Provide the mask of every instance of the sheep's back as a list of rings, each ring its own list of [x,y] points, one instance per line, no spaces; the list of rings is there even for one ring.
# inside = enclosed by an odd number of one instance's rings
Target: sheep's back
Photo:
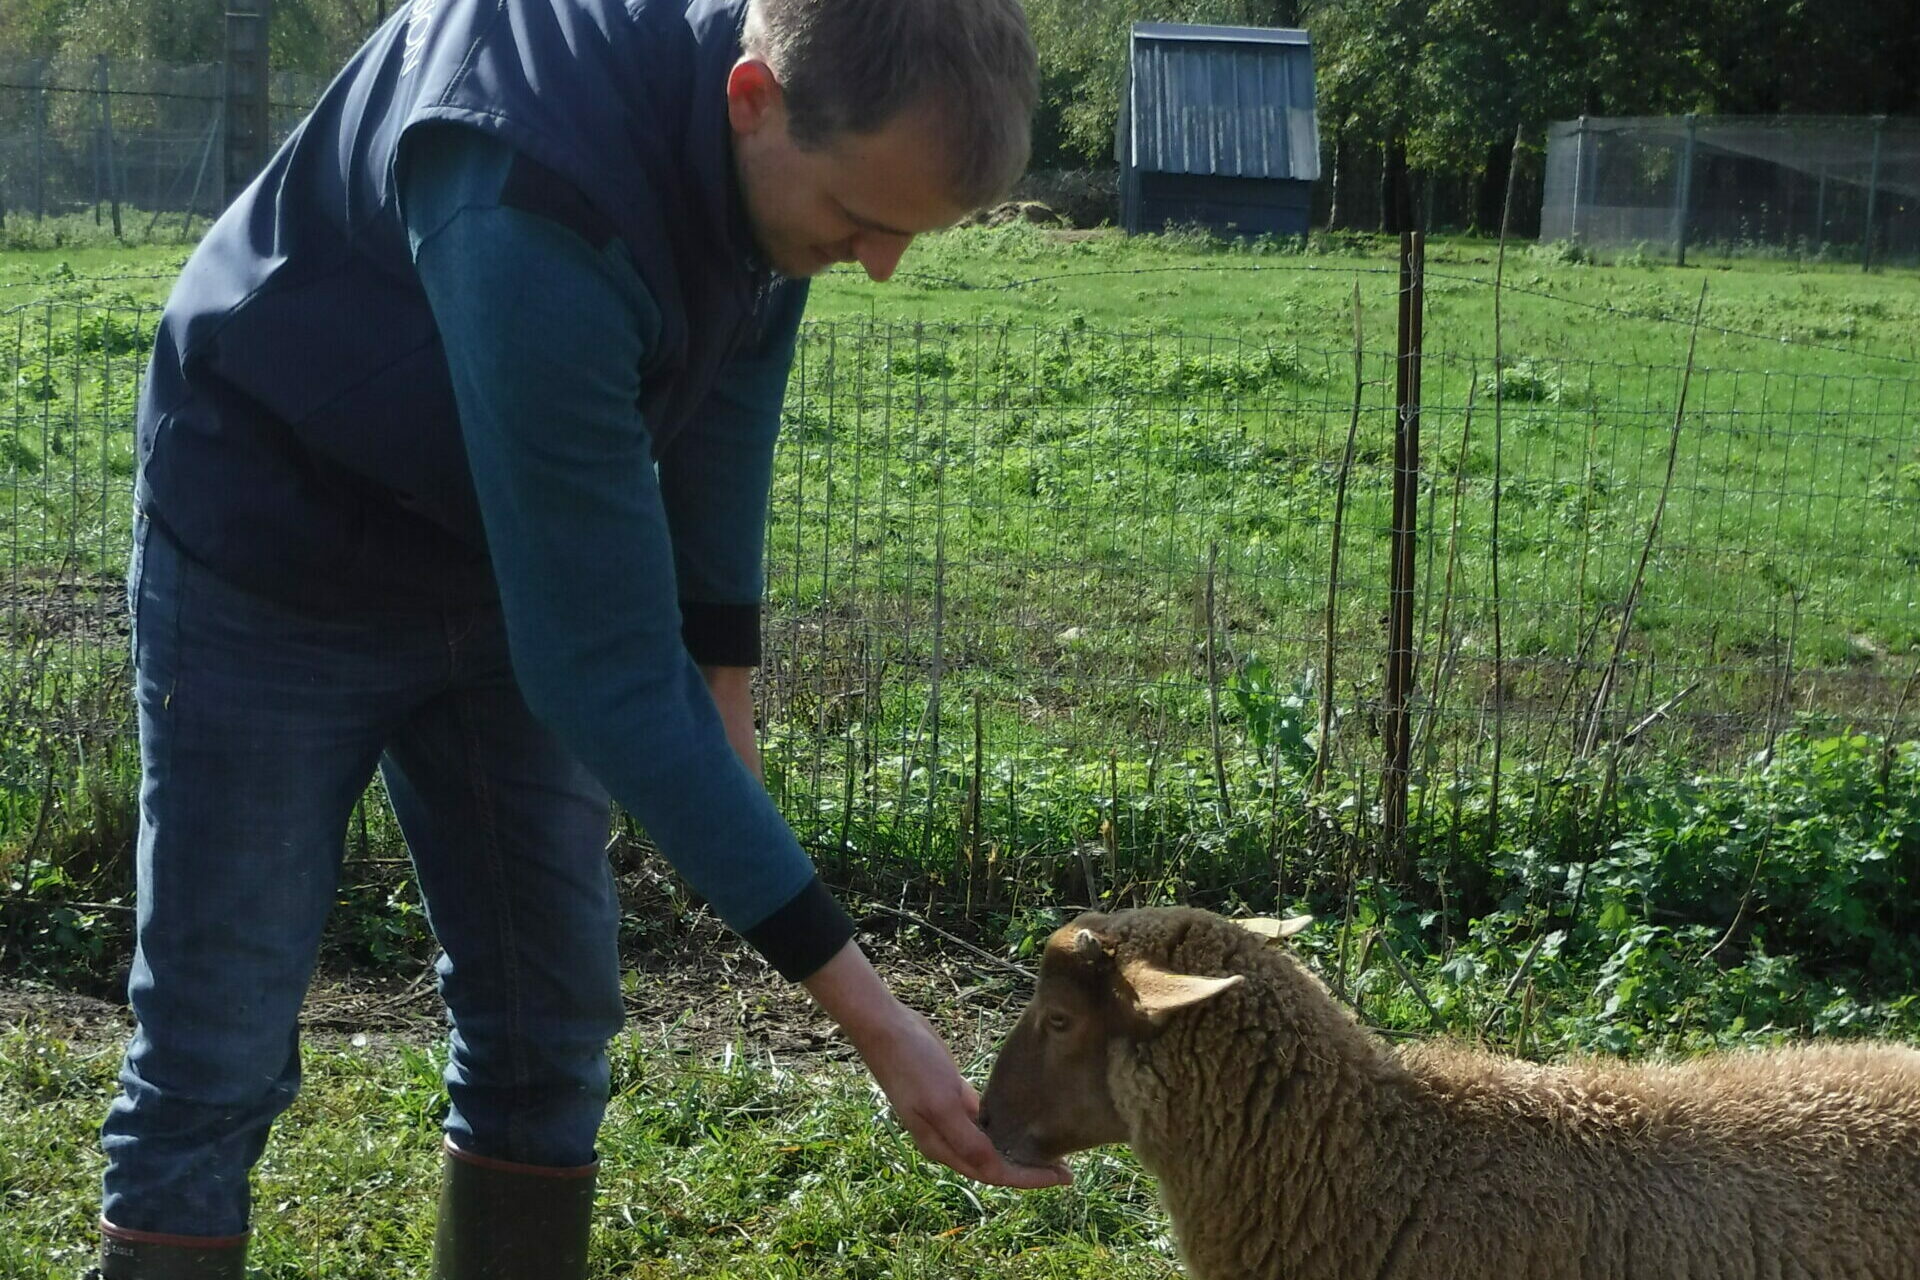
[[[1431,1245],[1457,1246],[1470,1264],[1453,1275],[1475,1275],[1474,1266],[1524,1267],[1533,1275],[1772,1275],[1920,1277],[1920,1051],[1887,1046],[1824,1047],[1723,1055],[1684,1063],[1635,1065],[1592,1061],[1548,1069],[1442,1045],[1402,1053],[1444,1154],[1429,1175],[1425,1217],[1451,1228]],[[1564,1270],[1548,1267],[1541,1253],[1572,1253],[1582,1260]]]

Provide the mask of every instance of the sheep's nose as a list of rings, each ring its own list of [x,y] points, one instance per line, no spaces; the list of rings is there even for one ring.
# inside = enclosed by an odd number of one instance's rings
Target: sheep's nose
[[[984,1100],[983,1100],[976,1115],[976,1124],[983,1131],[991,1133],[991,1122],[989,1110]]]

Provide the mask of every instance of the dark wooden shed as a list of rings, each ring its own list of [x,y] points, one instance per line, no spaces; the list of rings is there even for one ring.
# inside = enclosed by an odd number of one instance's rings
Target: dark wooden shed
[[[1311,44],[1306,31],[1136,22],[1131,31],[1126,84],[1116,134],[1123,227],[1130,233],[1160,230],[1168,223],[1204,225],[1221,235],[1304,234],[1309,227],[1313,183],[1320,174]]]

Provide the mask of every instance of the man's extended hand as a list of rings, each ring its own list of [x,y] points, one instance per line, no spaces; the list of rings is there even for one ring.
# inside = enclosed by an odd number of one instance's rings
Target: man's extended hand
[[[976,1122],[980,1103],[976,1091],[961,1075],[946,1045],[926,1020],[894,998],[855,942],[850,942],[804,985],[844,1029],[923,1155],[982,1183],[1027,1189],[1066,1184],[1072,1177],[1064,1164],[1037,1167],[1008,1164]]]

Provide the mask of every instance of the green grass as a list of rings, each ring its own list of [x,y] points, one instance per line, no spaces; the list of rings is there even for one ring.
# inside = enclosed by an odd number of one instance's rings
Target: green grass
[[[1391,351],[1396,326],[1397,239],[1362,235],[1319,236],[1305,254],[1285,244],[1227,244],[1191,234],[1128,238],[1105,230],[1068,242],[1046,229],[1016,224],[994,229],[965,229],[923,239],[911,249],[894,281],[878,286],[842,267],[818,282],[808,314],[817,319],[873,317],[880,320],[1057,325],[1078,316],[1098,329],[1132,333],[1148,330],[1282,342],[1345,353],[1352,346],[1354,285],[1359,284],[1367,349]],[[1741,260],[1702,261],[1683,270],[1657,263],[1598,264],[1570,259],[1563,247],[1514,243],[1505,255],[1502,327],[1507,356],[1606,361],[1630,365],[1679,365],[1702,284],[1708,288],[1700,357],[1705,366],[1790,372],[1863,373],[1913,377],[1913,366],[1859,359],[1839,352],[1781,345],[1800,342],[1920,361],[1920,271],[1893,268],[1868,274],[1839,264]],[[1459,356],[1492,356],[1496,242],[1442,237],[1427,246],[1427,349]]]
[[[601,1138],[602,1167],[593,1276],[683,1280],[778,1277],[860,1280],[1012,1276],[1030,1280],[1085,1276],[1121,1280],[1172,1275],[1164,1225],[1148,1181],[1124,1152],[1106,1151],[1078,1159],[1076,1187],[1026,1195],[976,1186],[920,1159],[855,1067],[808,1061],[773,1063],[740,1052],[713,1059],[675,1052],[634,1034],[614,1046],[614,1097]],[[432,1236],[442,1102],[438,1050],[334,1046],[307,1050],[305,1090],[279,1125],[255,1179],[256,1231],[250,1262],[261,1280],[317,1276],[356,1280],[424,1273]],[[118,1059],[118,1045],[77,1047],[28,1025],[0,1034],[0,1273],[12,1280],[69,1280],[83,1269],[92,1242],[101,1163],[94,1138]]]
[[[1057,325],[1077,315],[1098,329],[1130,333],[1161,331],[1255,340],[1293,340],[1322,350],[1345,351],[1352,345],[1352,287],[1360,284],[1368,349],[1392,349],[1398,245],[1392,238],[1359,234],[1316,236],[1309,253],[1285,243],[1229,244],[1185,234],[1128,238],[1110,229],[1076,234],[1070,240],[1046,229],[1014,224],[994,229],[970,228],[924,237],[910,250],[893,282],[875,286],[852,268],[839,267],[815,283],[809,316],[820,320]],[[1920,271],[1757,259],[1703,260],[1685,269],[1632,259],[1608,266],[1572,259],[1563,246],[1515,243],[1507,250],[1503,326],[1509,356],[1604,358],[1623,364],[1678,364],[1701,284],[1709,286],[1701,362],[1715,367],[1912,376],[1912,366],[1860,360],[1839,352],[1781,346],[1784,340],[1920,361]],[[64,244],[40,243],[17,218],[18,241],[0,248],[0,308],[35,301],[116,296],[159,304],[190,248],[175,244],[116,244],[83,216],[62,221]],[[1491,356],[1495,242],[1443,236],[1427,246],[1428,350]]]
[[[1275,884],[1274,865],[1324,798],[1305,795],[1321,691],[1328,568],[1353,387],[1352,290],[1361,290],[1366,353],[1354,466],[1346,482],[1330,761],[1340,829],[1362,843],[1375,831],[1392,446],[1393,246],[1366,236],[1229,247],[1194,235],[1064,237],[1020,225],[927,237],[887,288],[842,271],[820,280],[792,386],[769,533],[770,653],[761,688],[770,781],[789,816],[849,885],[910,884],[965,900],[1002,874],[1040,898],[1085,888],[1069,850],[1102,841],[1108,887],[1146,896]],[[1442,240],[1430,248],[1419,615],[1417,797],[1485,794],[1500,733],[1502,785],[1535,796],[1576,759],[1658,504],[1698,286],[1711,286],[1674,475],[1597,741],[1613,742],[1658,706],[1681,699],[1641,742],[1702,769],[1735,769],[1777,731],[1911,733],[1894,715],[1920,639],[1920,400],[1910,362],[1920,321],[1916,274],[1752,261],[1695,268],[1592,264],[1555,246],[1510,247],[1500,375],[1492,370],[1494,245]],[[0,858],[38,841],[27,878],[80,868],[48,891],[79,895],[125,834],[111,814],[125,792],[124,644],[115,593],[126,542],[132,398],[158,301],[178,248],[18,252],[0,257],[0,282],[46,303],[15,308],[0,333],[0,526],[13,555],[5,767],[20,783],[0,793]],[[1500,498],[1500,679],[1496,691],[1492,504]],[[1501,840],[1543,837],[1536,801]]]
[[[1344,905],[1336,890],[1287,905],[1319,909],[1324,921],[1295,940],[1296,949],[1374,1024],[1410,1035],[1445,1033],[1547,1061],[1593,1050],[1633,1056],[1865,1035],[1920,1040],[1912,903],[1920,875],[1920,746],[1786,736],[1771,766],[1734,779],[1700,777],[1674,762],[1649,767],[1623,791],[1609,830],[1582,829],[1592,813],[1574,806],[1558,845],[1508,847],[1450,864],[1444,837],[1422,853],[1423,883],[1449,883],[1457,901],[1471,875],[1497,907],[1462,923],[1385,885],[1359,883]],[[1117,1148],[1076,1158],[1076,1186],[1025,1195],[974,1186],[919,1159],[855,1066],[822,1057],[780,1057],[740,1044],[716,1054],[688,1048],[662,1023],[639,1023],[613,1046],[613,1099],[600,1143],[603,1165],[595,1275],[684,1280],[775,1277],[875,1280],[900,1277],[1142,1280],[1176,1275],[1150,1180]],[[421,1273],[430,1245],[443,1097],[439,1048],[395,1037],[363,1049],[330,1035],[307,1045],[305,1088],[278,1128],[255,1180],[258,1276],[380,1277]],[[67,1280],[85,1265],[101,1163],[94,1138],[120,1050],[112,1035],[77,1041],[31,1020],[0,1032],[0,1274],[12,1280]],[[1024,957],[1063,917],[1048,899],[986,913],[979,940]],[[965,983],[964,957],[946,948],[940,974]],[[990,1045],[1000,1028],[983,1024],[971,1043]],[[1724,929],[1741,897],[1745,930]],[[987,1063],[978,1055],[964,1066],[978,1080]]]
[[[128,301],[156,306],[164,302],[175,276],[190,254],[190,246],[89,244],[63,247],[0,250],[0,311],[30,303]]]
[[[1807,1036],[1920,1035],[1912,914],[1920,884],[1920,754],[1894,710],[1920,640],[1920,291],[1917,273],[1749,260],[1691,268],[1589,263],[1559,247],[1512,246],[1500,305],[1504,372],[1493,371],[1494,245],[1444,240],[1429,247],[1419,722],[1408,877],[1380,878],[1378,720],[1391,450],[1393,247],[1364,236],[1230,248],[1195,236],[1063,238],[1020,226],[927,237],[885,288],[840,271],[817,283],[783,439],[769,543],[772,660],[760,684],[770,787],[836,884],[925,908],[982,944],[1020,956],[1093,886],[1106,902],[1193,900],[1231,908],[1311,907],[1338,923],[1302,945],[1383,1026],[1479,1036],[1533,1054],[1678,1052]],[[12,567],[0,783],[0,911],[10,967],[99,985],[123,955],[131,785],[116,581],[124,552],[132,397],[157,306],[185,250],[104,245],[81,219],[57,247],[0,252],[0,386],[0,525]],[[1078,1189],[1023,1197],[969,1188],[918,1161],[853,1069],[815,1063],[705,1062],[654,1044],[620,1045],[602,1205],[601,1274],[658,1277],[1166,1277],[1169,1257],[1149,1188],[1126,1158],[1089,1159]],[[259,1174],[264,1275],[384,1276],[422,1266],[430,1233],[440,1091],[429,1051],[312,1052],[308,1084]],[[93,1137],[118,1051],[27,1029],[0,1038],[0,1275],[37,1279],[80,1270],[99,1170]],[[336,915],[339,952],[375,969],[417,963],[425,940],[411,892],[377,857],[399,852],[392,822],[376,804]],[[1599,752],[1575,760],[1576,708],[1597,686],[1661,487],[1693,309],[1709,291],[1675,475]],[[1359,286],[1366,357],[1362,424],[1346,495],[1331,780],[1310,794],[1332,520],[1351,405],[1354,286]],[[1490,549],[1499,493],[1504,687],[1493,697]],[[1698,676],[1682,707],[1629,749],[1618,735]],[[1492,728],[1504,729],[1499,809],[1492,806]],[[1387,937],[1418,993],[1368,940]]]
[[[1209,548],[1218,546],[1223,649],[1302,676],[1316,662],[1341,452],[1352,395],[1351,289],[1361,289],[1368,354],[1355,468],[1347,488],[1346,611],[1338,637],[1367,669],[1385,573],[1390,476],[1394,265],[1390,247],[1368,237],[1321,238],[1314,253],[1186,236],[1072,238],[1018,225],[927,237],[889,288],[840,271],[820,281],[796,378],[776,491],[770,574],[777,609],[926,625],[936,579],[945,621],[963,633],[956,692],[973,676],[1072,678],[1076,666],[1141,685],[1193,676],[1187,661]],[[1430,251],[1421,635],[1430,654],[1457,650],[1464,705],[1480,701],[1491,677],[1493,498],[1502,499],[1503,652],[1522,705],[1567,701],[1561,667],[1606,653],[1661,495],[1697,280],[1713,286],[1662,524],[1625,656],[1635,715],[1672,693],[1689,663],[1721,671],[1687,711],[1758,716],[1784,662],[1836,673],[1808,704],[1815,710],[1885,713],[1902,655],[1920,644],[1920,606],[1909,586],[1920,563],[1920,431],[1913,412],[1920,302],[1914,275],[1752,261],[1705,269],[1591,265],[1548,247],[1514,247],[1503,314],[1505,373],[1493,375],[1492,245],[1456,240]],[[157,303],[178,248],[13,252],[0,261],[0,299],[36,297],[0,335],[0,461],[8,470],[0,519],[18,554],[16,577],[113,576],[124,552],[132,403]],[[1435,590],[1451,567],[1456,605]]]

